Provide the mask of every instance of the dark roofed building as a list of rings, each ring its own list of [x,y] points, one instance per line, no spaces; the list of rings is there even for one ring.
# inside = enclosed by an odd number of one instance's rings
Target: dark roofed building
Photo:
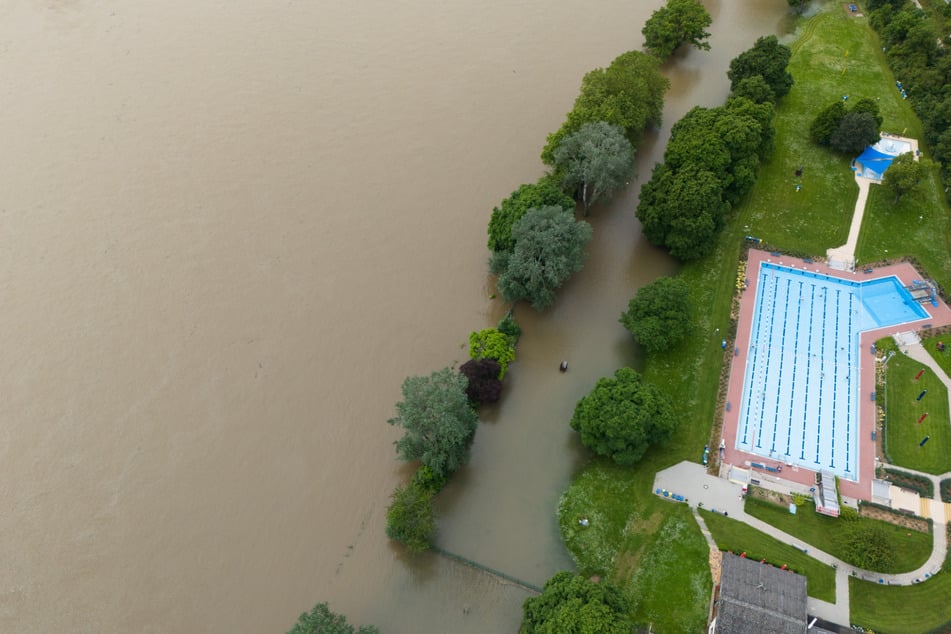
[[[709,631],[718,634],[804,634],[807,629],[807,606],[806,578],[797,574],[728,553],[723,553],[721,573],[714,618]]]

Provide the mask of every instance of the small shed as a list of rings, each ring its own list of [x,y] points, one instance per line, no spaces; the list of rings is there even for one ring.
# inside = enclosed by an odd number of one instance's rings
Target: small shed
[[[806,578],[795,573],[728,553],[723,553],[720,583],[715,596],[715,615],[709,629],[710,634],[805,634],[807,630],[807,601]]]

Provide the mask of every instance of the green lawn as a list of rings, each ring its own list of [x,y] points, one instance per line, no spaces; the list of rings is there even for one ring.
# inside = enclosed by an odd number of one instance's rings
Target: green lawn
[[[887,586],[860,580],[856,578],[850,578],[850,621],[880,634],[918,634],[923,632],[948,631],[947,627],[951,622],[951,573],[947,560],[940,573],[920,584],[909,586]]]
[[[842,529],[845,519],[828,517],[817,513],[814,509],[808,506],[799,507],[797,514],[791,515],[786,507],[782,507],[749,497],[745,506],[746,512],[780,529],[829,554],[841,559],[845,559],[843,550],[837,542],[836,537]],[[889,535],[894,545],[894,561],[891,569],[878,571],[885,573],[900,573],[915,570],[926,562],[932,551],[933,541],[931,534],[907,530],[889,523],[867,518],[857,518],[851,521],[877,524]]]
[[[934,474],[941,474],[951,470],[951,422],[949,418],[947,389],[931,369],[899,352],[895,354],[887,364],[885,446],[889,460],[896,465]],[[925,436],[930,436],[930,440],[923,446],[918,445]],[[928,391],[921,401],[916,400],[923,389]],[[919,417],[927,413],[925,420],[918,424]],[[917,373],[923,370],[921,377],[915,380]]]
[[[922,339],[922,345],[936,361],[940,367],[944,370],[946,375],[951,376],[951,335],[947,334]],[[937,346],[938,342],[943,342],[945,347],[944,351],[938,351]]]
[[[835,603],[835,571],[831,566],[821,563],[799,550],[739,521],[709,511],[701,510],[700,512],[719,549],[739,553],[746,552],[749,557],[755,560],[765,559],[769,563],[778,567],[785,565],[797,573],[807,577],[807,590],[809,596],[832,603]]]
[[[730,311],[744,234],[764,238],[772,248],[805,255],[824,256],[827,249],[845,243],[858,190],[849,167],[851,158],[836,155],[808,141],[808,129],[817,112],[842,96],[879,98],[885,129],[920,136],[920,127],[908,103],[899,99],[876,37],[864,19],[847,17],[836,4],[829,3],[825,12],[805,20],[789,68],[797,83],[776,110],[776,148],[747,199],[736,208],[708,257],[683,266],[680,274],[690,286],[693,305],[700,308],[692,340],[672,350],[647,357],[644,377],[676,395],[675,406],[680,426],[670,444],[652,448],[638,466],[624,469],[596,459],[577,476],[561,502],[560,519],[564,540],[583,574],[599,574],[615,582],[633,599],[636,621],[662,632],[699,631],[704,627],[711,581],[707,567],[706,545],[685,507],[657,499],[651,492],[655,472],[683,460],[697,461],[710,437],[725,356],[718,343],[731,328]],[[907,234],[901,224],[882,239],[864,244],[861,257],[869,261],[883,260],[922,236]],[[937,237],[949,234],[938,220],[946,208],[934,198],[936,188],[928,188],[922,203],[932,209],[921,222]],[[931,267],[948,245],[935,244],[935,255],[920,260]],[[591,522],[586,532],[578,532],[577,515],[587,516]],[[929,272],[940,282],[951,277],[949,273]],[[801,180],[794,177],[797,166],[805,166]],[[929,539],[921,561],[927,558],[931,543]],[[604,368],[604,375],[611,375],[615,368]],[[912,548],[910,556],[917,557],[920,549]],[[841,71],[849,52],[846,73]]]

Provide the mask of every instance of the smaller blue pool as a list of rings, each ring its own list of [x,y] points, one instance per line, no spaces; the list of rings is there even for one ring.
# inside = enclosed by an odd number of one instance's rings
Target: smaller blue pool
[[[887,277],[860,283],[860,298],[872,322],[861,330],[884,327],[927,318],[928,314],[913,298],[896,277]]]

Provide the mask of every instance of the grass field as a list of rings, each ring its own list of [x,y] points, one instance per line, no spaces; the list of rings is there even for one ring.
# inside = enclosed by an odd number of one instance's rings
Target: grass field
[[[892,357],[887,366],[885,445],[889,460],[895,465],[935,474],[941,474],[951,470],[951,422],[949,418],[947,389],[931,369],[899,352]],[[924,446],[918,446],[925,436],[931,437]],[[916,398],[924,389],[928,392],[920,401]],[[924,414],[928,415],[920,424],[916,421]],[[915,381],[915,376],[923,370],[921,377]]]
[[[737,265],[744,235],[761,236],[771,247],[805,255],[824,256],[827,249],[845,243],[857,193],[848,157],[836,155],[808,141],[808,128],[818,111],[847,94],[851,100],[865,97],[878,98],[886,130],[920,136],[920,126],[907,103],[899,99],[876,38],[864,19],[848,18],[837,4],[828,3],[826,11],[806,20],[795,43],[789,69],[797,83],[776,110],[776,148],[747,199],[737,207],[707,258],[685,265],[680,274],[690,286],[693,305],[701,308],[691,342],[664,353],[647,357],[644,377],[677,396],[675,407],[680,426],[671,443],[651,449],[643,461],[634,468],[621,468],[597,459],[578,475],[561,501],[560,522],[564,539],[582,574],[599,574],[617,583],[634,601],[636,621],[662,632],[700,631],[704,625],[711,582],[706,563],[706,545],[685,507],[657,499],[651,492],[655,472],[683,460],[697,461],[711,433],[724,358],[715,329],[728,334]],[[923,238],[921,234],[909,235],[903,224],[861,247],[865,261],[880,261]],[[946,242],[945,209],[933,196],[937,190],[931,187],[920,194],[920,204],[931,208],[922,221],[922,230],[931,231],[935,243]],[[577,514],[599,518],[583,533],[578,531]],[[939,283],[951,273],[932,272]],[[799,165],[805,166],[801,180],[793,172]],[[948,249],[936,244],[933,260],[938,261],[938,249]],[[710,343],[697,347],[696,340]]]
[[[844,519],[820,515],[812,508],[807,506],[799,507],[796,515],[790,514],[786,508],[748,497],[745,507],[746,512],[776,527],[833,556],[845,560],[845,554],[835,538],[842,531]],[[891,569],[876,571],[886,573],[896,573],[913,571],[925,563],[932,552],[933,540],[931,534],[907,530],[889,523],[867,518],[857,518],[851,521],[877,524],[888,534],[894,547],[894,561]]]
[[[878,634],[916,634],[939,631],[947,632],[951,619],[951,571],[946,561],[940,573],[922,583],[911,586],[887,586],[850,578],[850,620]]]
[[[951,335],[946,334],[922,339],[922,345],[936,361],[949,377],[951,377]],[[942,341],[945,346],[945,350],[940,352],[937,348],[937,344]]]
[[[809,596],[832,603],[835,603],[835,569],[816,560],[801,551],[741,522],[712,512],[701,510],[700,512],[719,549],[739,553],[746,552],[751,559],[758,560],[765,559],[769,563],[778,567],[785,565],[795,572],[807,577],[807,590]]]

